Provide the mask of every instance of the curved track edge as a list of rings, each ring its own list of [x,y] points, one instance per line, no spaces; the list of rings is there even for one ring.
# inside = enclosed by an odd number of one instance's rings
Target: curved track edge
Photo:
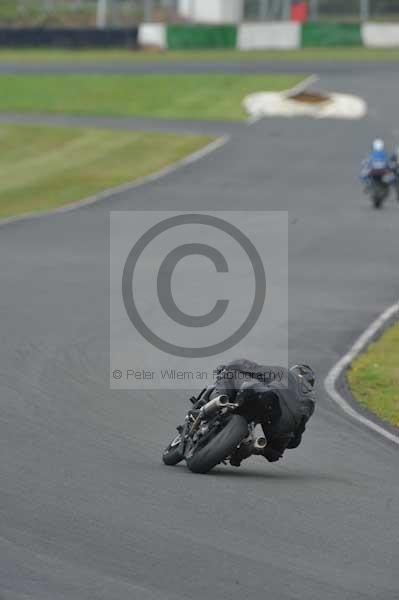
[[[374,320],[356,341],[347,353],[342,356],[341,358],[330,371],[324,381],[324,387],[328,394],[340,407],[345,413],[366,427],[372,430],[391,442],[399,446],[399,435],[396,435],[387,429],[362,414],[351,405],[337,389],[337,383],[344,372],[358,355],[363,351],[370,342],[389,322],[393,318],[399,314],[399,301],[386,309],[378,318]]]

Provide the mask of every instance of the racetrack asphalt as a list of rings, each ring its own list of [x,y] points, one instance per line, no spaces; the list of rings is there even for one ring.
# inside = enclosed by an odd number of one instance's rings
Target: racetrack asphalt
[[[373,137],[380,135],[393,143],[399,88],[394,66],[356,72],[339,65],[320,81],[328,89],[358,93],[369,103],[369,115],[363,121],[263,120],[251,126],[239,125],[229,143],[196,163],[149,184],[73,212],[13,223],[0,229],[1,290],[0,409],[0,439],[2,454],[0,505],[0,595],[6,600],[36,599],[173,600],[233,599],[271,597],[281,600],[397,600],[399,591],[399,519],[398,448],[347,418],[326,395],[321,384],[327,372],[375,316],[398,298],[399,206],[391,199],[380,213],[372,211],[357,179],[359,164]],[[290,221],[290,362],[305,361],[315,366],[320,381],[318,407],[301,446],[273,466],[256,457],[238,470],[221,466],[208,476],[194,476],[183,466],[163,467],[159,455],[187,408],[184,394],[111,392],[108,383],[108,218],[109,210],[208,210],[289,209]]]
[[[55,62],[43,61],[31,62],[0,60],[0,74],[10,74],[14,73],[29,74],[145,74],[158,73],[246,73],[250,74],[263,73],[306,73],[315,71],[325,74],[342,74],[349,75],[355,72],[365,74],[372,75],[376,72],[395,73],[397,68],[394,62],[374,61],[340,61],[318,60],[312,61],[268,60],[244,59],[239,61],[205,60],[179,60],[135,62],[132,58],[132,62],[115,60],[103,62],[97,61],[59,61]]]

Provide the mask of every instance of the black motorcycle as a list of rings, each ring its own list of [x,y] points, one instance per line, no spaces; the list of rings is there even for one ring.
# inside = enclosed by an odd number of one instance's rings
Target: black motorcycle
[[[189,398],[194,407],[188,411],[183,425],[177,427],[178,434],[163,452],[162,459],[166,465],[173,466],[185,460],[190,470],[195,473],[207,473],[217,465],[221,463],[227,464],[229,458],[243,443],[252,451],[260,450],[266,446],[266,438],[255,436],[255,420],[251,421],[249,403],[243,399],[239,404],[230,402],[228,396],[221,395],[210,400],[208,399],[214,388],[203,389],[198,397]]]
[[[370,195],[374,208],[378,209],[382,208],[384,202],[387,198],[389,194],[391,185],[395,182],[395,176],[391,169],[386,168],[381,169],[375,169],[371,170],[368,176],[368,184],[365,192]]]

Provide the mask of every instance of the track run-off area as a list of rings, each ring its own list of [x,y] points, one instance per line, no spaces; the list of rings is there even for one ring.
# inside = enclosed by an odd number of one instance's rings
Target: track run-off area
[[[398,298],[399,206],[391,198],[381,212],[373,212],[357,178],[360,163],[374,137],[384,137],[391,146],[397,139],[397,66],[384,63],[370,65],[278,63],[273,71],[318,73],[322,89],[359,95],[368,103],[368,116],[360,121],[264,119],[253,124],[210,122],[142,122],[142,128],[214,133],[229,139],[201,159],[72,211],[17,221],[0,227],[1,295],[0,395],[1,399],[0,595],[4,600],[45,599],[230,600],[259,597],[293,600],[397,600],[399,587],[399,517],[398,446],[362,425],[342,411],[324,389],[324,378],[371,322]],[[169,469],[161,464],[161,452],[186,410],[186,397],[180,392],[116,392],[109,389],[108,223],[110,210],[289,210],[289,361],[313,364],[318,376],[318,406],[300,447],[273,466],[257,456],[238,469],[221,466],[207,476],[194,476],[183,465]],[[209,64],[138,65],[140,72],[208,71]],[[215,71],[270,72],[270,63],[229,64],[213,64]],[[139,120],[98,119],[98,126],[140,127]],[[63,66],[61,72],[90,72],[91,65]],[[28,120],[54,120],[68,126],[69,117],[30,116]],[[94,119],[70,117],[92,127]],[[0,66],[0,71],[16,72],[16,65]],[[23,117],[2,115],[2,119],[20,121]]]

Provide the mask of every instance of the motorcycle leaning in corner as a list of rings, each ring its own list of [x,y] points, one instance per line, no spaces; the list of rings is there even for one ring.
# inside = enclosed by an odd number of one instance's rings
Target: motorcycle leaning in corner
[[[228,396],[221,395],[209,400],[214,388],[212,387],[201,391],[200,396],[189,398],[194,407],[188,411],[183,424],[177,428],[178,434],[167,447],[164,451],[162,457],[165,464],[171,466],[185,460],[189,469],[195,473],[207,473],[217,465],[226,462],[233,453],[244,444],[249,451],[247,455],[254,454],[266,447],[267,442],[264,436],[258,438],[255,434],[256,421],[254,416],[252,421],[250,406],[249,407],[246,401],[238,403],[230,402]],[[196,407],[201,403],[200,409]]]

